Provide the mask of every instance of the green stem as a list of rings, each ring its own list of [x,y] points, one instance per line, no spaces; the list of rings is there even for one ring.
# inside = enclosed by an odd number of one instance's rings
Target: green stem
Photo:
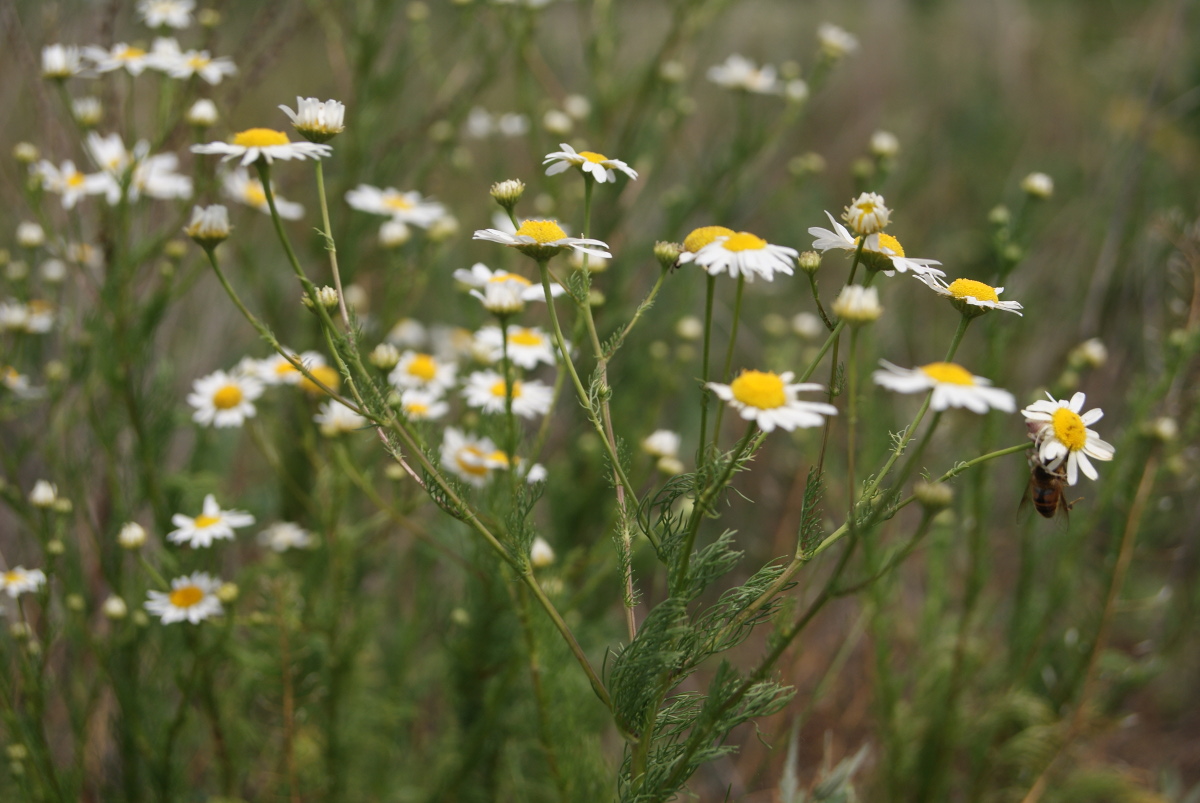
[[[712,317],[715,289],[715,276],[706,274],[706,296],[704,330],[704,336],[702,354],[702,376],[701,383],[702,403],[698,453],[696,457],[696,463],[698,468],[704,465],[707,452],[707,429],[708,411],[710,394],[708,389],[712,322]]]
[[[717,495],[728,483],[740,460],[746,451],[758,430],[756,422],[750,420],[744,435],[735,448],[728,463],[715,483],[707,488],[697,500],[691,513],[681,555],[681,567],[680,576],[686,580],[690,561],[690,557],[698,530],[705,513]]]
[[[742,304],[745,282],[745,273],[738,275],[730,336],[721,380],[724,384],[729,382],[740,320],[740,312]],[[713,446],[719,449],[719,440],[725,406],[725,402],[721,399],[718,403],[714,424]]]
[[[349,331],[351,325],[342,285],[337,259],[336,244],[332,234],[323,174],[323,162],[320,158],[315,163],[316,180],[324,230],[325,247],[329,255],[332,275],[338,299],[339,310],[344,324]]]

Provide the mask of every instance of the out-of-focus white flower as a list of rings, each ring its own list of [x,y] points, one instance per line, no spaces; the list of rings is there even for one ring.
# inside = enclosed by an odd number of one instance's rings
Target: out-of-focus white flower
[[[247,206],[257,209],[265,214],[270,214],[270,208],[262,182],[257,177],[251,177],[246,169],[240,167],[222,174],[222,189],[225,195]],[[286,200],[276,191],[272,181],[272,188],[277,212],[282,219],[296,220],[304,217],[304,208],[302,204]]]
[[[146,26],[152,28],[168,27],[176,29],[183,29],[189,27],[192,21],[191,16],[195,6],[194,0],[141,0],[138,4],[138,12]]]
[[[128,615],[128,608],[126,602],[120,596],[110,595],[102,605],[102,610],[106,618],[116,621],[123,619]]]
[[[53,507],[58,499],[58,495],[57,486],[43,479],[39,479],[35,483],[29,495],[29,503],[38,508],[47,509]]]
[[[540,536],[536,536],[532,543],[530,553],[530,563],[535,568],[545,568],[551,565],[555,562],[555,555],[554,551],[548,542]]]
[[[899,153],[900,145],[898,138],[890,132],[883,130],[877,130],[872,135],[870,141],[869,148],[872,155],[881,159],[890,159],[895,157]]]
[[[490,439],[468,435],[453,427],[446,427],[441,448],[441,459],[442,465],[464,481],[476,487],[482,487],[486,482],[492,470],[499,466],[491,456],[497,451],[494,443]]]
[[[381,226],[379,232],[379,241],[381,246],[385,248],[396,248],[405,244],[411,239],[411,231],[406,223],[393,219],[384,222]]]
[[[511,325],[507,327],[508,352],[509,360],[514,364],[526,370],[533,370],[540,363],[551,365],[556,364],[556,352],[550,337],[539,328]],[[498,326],[487,326],[479,330],[475,336],[477,351],[485,361],[493,363],[501,361],[503,349],[503,336]]]
[[[141,548],[147,542],[147,532],[141,525],[136,522],[127,522],[121,528],[117,537],[118,544],[124,549],[133,550]]]
[[[546,132],[555,135],[563,136],[570,133],[574,126],[574,122],[570,116],[561,110],[555,109],[551,109],[544,114],[542,120],[542,125]]]
[[[475,263],[470,270],[459,269],[454,272],[454,279],[473,288],[470,294],[480,300],[486,310],[499,315],[509,315],[521,312],[528,301],[545,301],[544,287],[534,284],[523,276],[501,270],[493,271],[481,263]],[[566,291],[560,285],[551,284],[552,295],[556,297]]]
[[[223,582],[203,572],[195,572],[189,576],[172,579],[171,592],[148,591],[148,599],[143,605],[147,612],[160,618],[163,624],[186,621],[197,625],[203,620],[224,614],[223,606],[216,594]]]
[[[23,221],[18,224],[16,231],[16,240],[18,245],[22,247],[31,249],[39,247],[45,243],[45,233],[42,227],[38,223],[31,221]]]
[[[845,285],[832,305],[832,310],[840,319],[844,320],[852,326],[873,322],[881,316],[883,310],[880,304],[877,289],[873,287],[864,287],[860,285]]]
[[[85,128],[92,128],[99,124],[103,116],[103,106],[98,98],[90,96],[73,99],[71,106],[73,116],[80,125]]]
[[[1023,178],[1020,185],[1022,190],[1030,196],[1039,199],[1045,199],[1053,196],[1054,186],[1053,179],[1047,174],[1040,172],[1033,172]]]
[[[67,159],[58,168],[49,161],[43,160],[32,167],[32,172],[41,180],[44,190],[62,195],[62,205],[64,209],[71,209],[86,195],[109,194],[113,179],[108,173],[85,174],[76,169],[73,161]]]
[[[243,511],[231,510],[222,510],[212,494],[207,494],[204,500],[201,514],[194,518],[181,514],[174,514],[171,522],[178,528],[168,533],[167,538],[170,542],[179,544],[186,543],[194,548],[209,547],[215,539],[234,539],[234,529],[251,525],[255,522],[254,516]]]
[[[311,533],[296,523],[286,522],[275,522],[257,535],[257,539],[260,544],[276,552],[281,553],[293,549],[307,549],[314,545],[314,539]]]
[[[394,221],[425,228],[429,227],[446,214],[446,209],[442,204],[422,198],[421,193],[414,191],[402,192],[394,188],[380,188],[360,183],[357,187],[347,192],[345,197],[346,201],[352,208],[374,214],[388,216]]]
[[[88,46],[83,49],[83,53],[92,63],[94,70],[99,73],[106,73],[121,69],[125,69],[130,75],[137,76],[150,66],[149,53],[144,49],[132,46],[122,42],[114,45],[111,49],[95,46]]]
[[[408,420],[437,420],[443,417],[449,410],[449,405],[441,397],[438,391],[409,388],[400,392],[400,409]]]
[[[156,55],[152,52],[150,59],[150,64],[167,73],[170,77],[183,80],[198,76],[210,85],[219,85],[224,78],[237,74],[238,70],[233,61],[227,57],[212,57],[208,51],[189,50],[174,56],[167,50]],[[278,156],[278,158],[303,158]],[[279,143],[269,143],[275,146]],[[261,129],[250,129],[254,131]]]
[[[313,421],[318,423],[321,434],[326,437],[335,437],[339,435],[361,430],[369,424],[366,419],[341,402],[332,399],[321,404],[318,413],[314,415]]]
[[[738,54],[731,54],[724,63],[710,67],[707,74],[709,80],[725,88],[760,94],[778,94],[783,90],[776,69],[773,65],[764,65],[760,68],[752,61]]]
[[[515,380],[508,386],[501,375],[494,371],[479,371],[470,375],[463,390],[463,396],[469,406],[478,408],[487,413],[504,413],[506,408],[506,394],[511,394],[511,407],[514,415],[525,418],[532,418],[547,414],[553,401],[552,388],[537,380],[527,381]]]
[[[390,383],[399,390],[414,388],[442,392],[449,390],[456,383],[457,365],[449,361],[439,359],[433,355],[409,350],[403,353],[388,378]]]
[[[203,98],[195,101],[185,114],[185,121],[190,125],[198,127],[209,127],[216,124],[219,118],[218,110],[213,100]]]
[[[187,401],[194,409],[193,420],[200,424],[219,428],[243,426],[245,419],[256,416],[256,409],[253,403],[262,393],[263,387],[258,379],[245,375],[231,374],[220,370],[194,381],[192,393],[188,395]]]
[[[403,318],[395,323],[386,336],[387,341],[400,347],[419,348],[425,345],[428,341],[428,334],[424,325],[412,318]]]
[[[681,443],[681,437],[679,433],[663,429],[658,429],[644,439],[641,444],[642,450],[653,457],[677,457]]]
[[[78,74],[82,71],[82,66],[80,49],[74,46],[67,46],[60,44],[52,44],[43,47],[41,54],[42,78],[62,80]]]
[[[46,576],[41,569],[26,569],[20,565],[4,572],[0,573],[0,589],[7,593],[10,598],[16,598],[24,594],[38,591],[46,582]]]
[[[820,23],[817,33],[821,55],[832,60],[838,60],[857,51],[859,43],[856,37],[835,24],[829,23]]]

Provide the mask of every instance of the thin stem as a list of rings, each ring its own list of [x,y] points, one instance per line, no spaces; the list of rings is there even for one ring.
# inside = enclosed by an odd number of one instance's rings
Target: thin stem
[[[351,325],[340,276],[337,259],[336,245],[332,232],[329,215],[323,173],[323,163],[321,159],[315,159],[315,168],[318,194],[324,228],[325,247],[329,255],[332,275],[338,299],[339,310],[344,324],[349,332]]]
[[[735,298],[730,336],[721,381],[725,383],[729,382],[740,320],[740,312],[742,304],[745,282],[745,273],[741,273],[738,278],[735,294]],[[725,404],[724,400],[719,400],[714,425],[713,445],[718,448]]]
[[[756,422],[750,421],[744,435],[735,448],[728,463],[715,483],[705,489],[693,507],[681,554],[681,577],[687,577],[691,553],[700,524],[707,510],[717,495],[728,483],[738,463],[750,445],[758,429]]]
[[[709,372],[713,306],[715,290],[715,276],[706,274],[706,297],[703,348],[702,349],[702,376],[701,383],[702,403],[698,453],[696,459],[696,463],[699,468],[705,463],[707,436],[707,427],[709,400],[710,396],[707,386],[709,379]]]

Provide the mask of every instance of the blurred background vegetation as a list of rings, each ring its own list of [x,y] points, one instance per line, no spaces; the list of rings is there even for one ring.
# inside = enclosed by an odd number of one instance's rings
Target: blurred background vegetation
[[[220,12],[219,24],[187,35],[238,64],[240,75],[215,87],[188,85],[221,109],[210,139],[253,126],[283,127],[276,106],[300,95],[343,100],[348,123],[325,167],[343,277],[357,286],[368,348],[402,318],[476,329],[487,317],[451,276],[476,261],[518,270],[520,257],[469,237],[492,224],[491,182],[519,177],[529,185],[521,213],[555,215],[580,230],[583,183],[542,177],[541,157],[564,141],[627,161],[642,177],[598,193],[591,234],[612,246],[613,266],[595,277],[601,330],[613,329],[659,277],[651,246],[714,222],[805,251],[810,234],[863,188],[883,193],[909,255],[939,259],[950,275],[994,280],[1004,259],[1015,263],[1004,294],[1025,304],[1024,319],[983,318],[963,344],[958,360],[1029,402],[1038,390],[1083,391],[1106,415],[1097,429],[1119,449],[1064,523],[1018,510],[1029,473],[1019,458],[959,479],[955,502],[904,566],[863,593],[832,602],[778,666],[797,694],[785,711],[733,732],[739,750],[700,770],[689,786],[700,800],[789,801],[789,776],[820,799],[892,801],[1019,801],[1041,778],[1046,801],[1200,800],[1198,411],[1195,355],[1200,335],[1200,9],[1185,0],[870,0],[832,3],[785,0],[563,0],[538,9],[492,2],[287,2],[201,4]],[[130,358],[167,511],[193,510],[209,490],[266,520],[302,516],[298,489],[331,506],[309,526],[351,546],[276,557],[244,541],[213,559],[242,589],[236,633],[206,670],[220,700],[194,700],[197,712],[179,738],[180,799],[283,800],[281,666],[294,680],[290,735],[306,800],[564,800],[541,752],[511,593],[464,529],[385,472],[383,456],[369,435],[329,446],[307,426],[314,404],[300,396],[262,411],[256,425],[287,465],[282,478],[248,436],[195,429],[183,400],[194,378],[265,351],[192,248],[183,259],[148,258],[133,295],[148,297],[168,286],[169,303]],[[145,695],[145,734],[169,731],[184,670],[185,634],[106,624],[98,555],[82,547],[72,588],[89,599],[83,615],[62,614],[53,705],[45,713],[51,753],[76,770],[82,800],[155,799],[119,760],[128,695]],[[52,475],[101,533],[154,513],[130,445],[130,423],[108,389],[93,302],[82,285],[67,285],[60,303],[75,318],[25,369],[41,384],[50,357],[67,365],[51,412],[6,405],[3,440],[9,489]],[[561,404],[543,458],[551,477],[538,519],[559,556],[547,579],[595,665],[624,638],[611,502],[600,445],[569,398]],[[71,120],[37,63],[44,43],[150,42],[127,2],[0,2],[0,143],[34,142],[48,158],[84,160]],[[679,270],[611,371],[614,416],[630,447],[658,427],[682,431],[685,457],[695,447],[697,344],[676,330],[681,317],[703,314],[703,283]],[[553,738],[562,747],[571,800],[610,799],[623,745],[552,630],[538,619]],[[817,434],[773,437],[728,505],[748,573],[790,549]],[[291,348],[318,347],[319,336],[263,214],[231,204],[236,228],[221,257],[244,296]],[[737,362],[793,370],[817,345],[792,329],[793,315],[816,311],[803,278],[749,286]],[[893,278],[869,350],[904,366],[939,359],[957,322],[921,285]],[[459,224],[385,249],[374,219],[340,202],[360,182],[416,190],[445,204]],[[184,89],[110,79],[68,87],[104,99],[112,124],[131,119],[144,137],[183,102]],[[806,102],[728,92],[704,76],[733,52],[810,81]],[[310,210],[290,231],[317,283],[328,280],[309,169],[285,164],[274,171],[279,192]],[[863,442],[880,455],[916,405],[878,392],[865,401]],[[950,416],[934,443],[934,475],[982,452],[979,420]],[[1088,671],[1120,542],[1133,528],[1137,545],[1106,642]],[[1,159],[1,232],[28,218],[23,165]],[[855,33],[860,49],[821,74],[816,31],[827,20]],[[15,515],[0,518],[0,547],[10,564],[38,565],[37,548]],[[526,134],[472,137],[469,118],[473,109],[527,116]],[[185,151],[194,133],[179,124],[163,142],[197,170],[198,202],[221,201],[207,168]],[[650,554],[634,555],[643,614],[666,595]],[[869,156],[869,139],[879,128],[896,134],[901,150],[883,171]],[[144,236],[180,225],[185,207],[145,209]],[[1035,169],[1054,177],[1051,199],[1026,199],[1018,182]],[[49,203],[49,217],[79,238],[103,241],[103,227],[86,228]],[[388,500],[383,509],[334,465],[345,458]],[[984,432],[994,449],[1025,437],[1015,418]],[[1073,349],[1096,337],[1108,350],[1102,365],[1071,360]],[[842,280],[840,259],[830,256],[818,277],[827,302]],[[0,782],[5,799],[39,799],[14,771]],[[999,244],[992,211],[1006,205],[1016,239]],[[868,747],[849,782],[830,769]],[[651,488],[654,467],[636,457],[634,483]],[[802,597],[830,567],[815,565],[793,593]],[[718,295],[717,326],[727,330],[732,299]],[[832,487],[826,517],[838,524],[842,489]],[[750,663],[764,646],[757,637],[733,658]],[[73,723],[71,698],[101,714]],[[223,778],[219,750],[232,752],[236,780]],[[89,682],[110,675],[121,705]],[[104,454],[117,455],[117,474],[99,479]],[[97,732],[69,747],[64,734],[87,727]],[[1169,439],[1154,423],[1166,415],[1178,423]]]

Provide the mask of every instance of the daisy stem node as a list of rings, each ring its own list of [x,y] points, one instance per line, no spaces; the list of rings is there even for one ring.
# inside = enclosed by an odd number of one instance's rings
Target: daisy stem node
[[[729,383],[740,318],[740,311],[742,304],[745,282],[745,272],[739,274],[737,282],[731,327],[730,338],[727,348],[726,357],[721,382]],[[718,402],[718,406],[714,424],[713,446],[718,447],[725,404],[723,400]]]
[[[337,259],[336,243],[333,237],[330,221],[323,172],[323,163],[321,159],[314,160],[318,194],[324,228],[322,232],[325,240],[325,246],[329,256],[334,284],[338,298],[338,306],[343,322],[349,331],[351,324],[345,300]]]
[[[727,486],[740,460],[750,446],[758,429],[756,421],[750,421],[744,435],[735,447],[730,460],[716,481],[702,492],[692,509],[681,554],[681,564],[680,577],[687,579],[690,561],[690,557],[699,527],[707,509],[713,502],[718,493]]]

